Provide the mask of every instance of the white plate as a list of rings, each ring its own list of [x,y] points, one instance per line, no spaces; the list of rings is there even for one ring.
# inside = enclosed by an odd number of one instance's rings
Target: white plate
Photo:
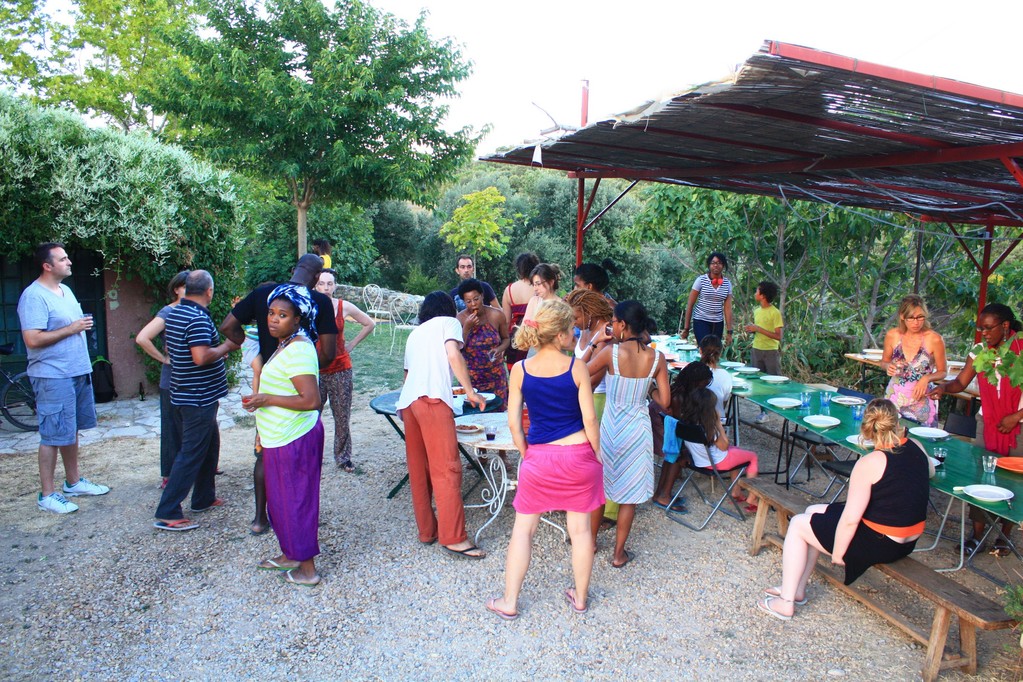
[[[801,400],[792,398],[780,397],[775,397],[767,400],[766,402],[781,409],[791,409],[802,406]]]
[[[842,423],[840,419],[826,415],[810,415],[803,418],[806,423],[819,428],[824,428],[836,426]]]
[[[975,485],[965,486],[963,490],[966,494],[979,500],[988,501],[1002,501],[1011,499],[1015,496],[1013,492],[1005,488],[989,485],[977,484]]]
[[[921,438],[936,439],[947,438],[950,434],[942,429],[927,427],[914,427],[909,429],[909,433]]]
[[[831,402],[847,406],[862,405],[867,402],[862,398],[852,396],[838,395],[832,397]]]
[[[658,343],[662,342],[667,341],[672,338],[671,335],[651,335],[651,340]]]
[[[845,440],[849,443],[857,447],[868,449],[873,448],[874,445],[872,440],[867,439],[863,439],[858,435],[849,435]]]
[[[456,433],[460,435],[467,435],[474,434],[484,431],[483,426],[479,424],[456,424]]]
[[[688,343],[684,343],[682,344],[677,344],[676,349],[680,351],[694,351],[699,349],[696,345]],[[734,363],[738,366],[744,363]],[[726,366],[725,363],[721,363],[723,367]]]
[[[735,372],[745,374],[752,374],[760,372],[759,368],[748,366],[742,366],[735,368]]]
[[[745,363],[734,361],[723,361],[719,363],[721,367],[728,369],[743,367]],[[686,350],[686,348],[680,346],[679,350]],[[691,349],[695,350],[697,348],[695,346]]]
[[[770,383],[784,383],[790,381],[788,377],[780,375],[764,375],[759,378],[763,381]]]
[[[870,348],[862,349],[862,355],[883,355],[883,349]]]

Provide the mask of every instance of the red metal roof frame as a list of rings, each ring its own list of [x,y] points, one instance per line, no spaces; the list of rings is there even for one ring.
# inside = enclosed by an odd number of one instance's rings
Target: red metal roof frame
[[[899,69],[786,43],[769,41],[728,80],[700,85],[660,103],[652,103],[639,113],[593,123],[562,137],[497,153],[481,160],[531,166],[538,145],[544,168],[566,171],[580,186],[577,226],[577,260],[581,262],[583,238],[596,188],[584,206],[585,179],[619,178],[652,181],[911,214],[930,222],[982,225],[986,227],[982,263],[969,253],[981,274],[981,300],[986,296],[987,277],[1020,240],[1016,238],[992,264],[990,251],[995,226],[1023,227],[1023,172],[1015,157],[1023,157],[1023,95]],[[966,242],[953,230],[951,234],[966,248]]]

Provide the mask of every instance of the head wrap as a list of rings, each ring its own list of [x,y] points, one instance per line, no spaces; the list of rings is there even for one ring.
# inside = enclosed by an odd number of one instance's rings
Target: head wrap
[[[299,313],[299,333],[306,335],[314,343],[318,337],[314,324],[318,312],[316,304],[312,300],[311,293],[307,287],[292,283],[286,283],[277,286],[268,297],[267,302],[268,307],[275,299],[283,298],[292,303]]]

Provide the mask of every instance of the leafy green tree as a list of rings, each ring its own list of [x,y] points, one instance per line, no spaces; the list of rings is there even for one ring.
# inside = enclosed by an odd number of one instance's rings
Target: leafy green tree
[[[422,15],[413,27],[356,0],[344,0],[327,9],[319,0],[229,0],[206,5],[207,27],[201,32],[177,31],[173,42],[190,61],[170,70],[170,75],[145,95],[158,110],[177,114],[215,161],[232,163],[287,183],[297,216],[299,254],[306,251],[307,212],[316,197],[362,204],[389,199],[407,199],[421,204],[432,201],[439,186],[470,158],[478,139],[469,127],[449,134],[440,127],[448,109],[437,101],[457,94],[455,86],[469,74],[469,67],[450,40],[435,41],[428,35]]]
[[[183,59],[162,37],[168,31],[188,28],[194,19],[193,0],[73,0],[66,20],[56,19],[45,13],[43,0],[9,0],[0,7],[0,81],[28,91],[41,103],[71,106],[84,114],[98,116],[127,132],[144,126],[159,132],[168,123],[139,102],[136,94],[152,87],[167,70],[184,68]]]
[[[446,222],[440,229],[440,234],[459,251],[472,253],[476,260],[483,259],[487,260],[504,255],[507,251],[508,237],[504,230],[510,222],[503,214],[503,205],[507,199],[494,187],[488,187],[480,191],[463,195],[464,204],[455,210],[450,221]]]
[[[226,306],[231,293],[239,291],[244,242],[249,236],[245,219],[247,186],[242,179],[197,160],[179,148],[161,144],[144,131],[127,135],[108,129],[90,129],[79,116],[65,110],[40,108],[15,97],[0,94],[0,182],[0,251],[14,259],[29,254],[35,244],[56,238],[70,245],[101,252],[105,267],[119,276],[140,276],[152,291],[162,291],[172,275],[183,268],[205,268],[217,277],[218,290],[227,294],[216,298],[214,306]],[[214,313],[225,315],[226,307]]]

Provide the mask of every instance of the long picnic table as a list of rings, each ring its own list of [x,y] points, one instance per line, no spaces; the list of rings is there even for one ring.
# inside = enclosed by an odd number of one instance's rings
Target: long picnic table
[[[965,503],[988,512],[996,517],[1020,524],[1023,520],[1023,475],[999,467],[992,473],[983,472],[982,456],[990,452],[971,443],[948,437],[940,439],[916,438],[926,453],[931,456],[936,447],[946,448],[947,456],[943,465],[939,466],[930,482],[931,487],[949,496],[949,504],[943,515],[934,545],[921,551],[932,550],[939,540],[954,502],[959,500],[961,509],[960,548],[960,564],[948,570],[957,570],[965,565],[980,574],[996,582],[995,578],[972,566],[973,554],[965,556],[962,542],[965,538]],[[836,404],[833,399],[827,409],[820,406],[820,389],[791,381],[779,384],[766,382],[747,375],[743,377],[750,386],[747,390],[734,391],[734,394],[784,418],[777,470],[787,474],[788,464],[781,470],[782,453],[792,424],[821,436],[832,444],[846,448],[860,456],[872,451],[848,440],[850,436],[859,436],[860,422],[853,419],[851,406]],[[1017,502],[980,500],[969,495],[962,489],[973,484],[984,484],[1002,487],[1012,492]],[[788,397],[799,400],[802,392],[811,392],[810,408],[795,407],[786,410],[767,402],[773,397]],[[805,421],[806,416],[823,414],[837,418],[840,424],[832,427],[819,427]],[[1001,533],[998,523],[989,525],[985,539],[993,532]],[[903,420],[904,426],[911,427],[916,425]],[[779,474],[775,472],[775,482],[779,483]],[[1015,551],[1011,541],[1003,537]]]

